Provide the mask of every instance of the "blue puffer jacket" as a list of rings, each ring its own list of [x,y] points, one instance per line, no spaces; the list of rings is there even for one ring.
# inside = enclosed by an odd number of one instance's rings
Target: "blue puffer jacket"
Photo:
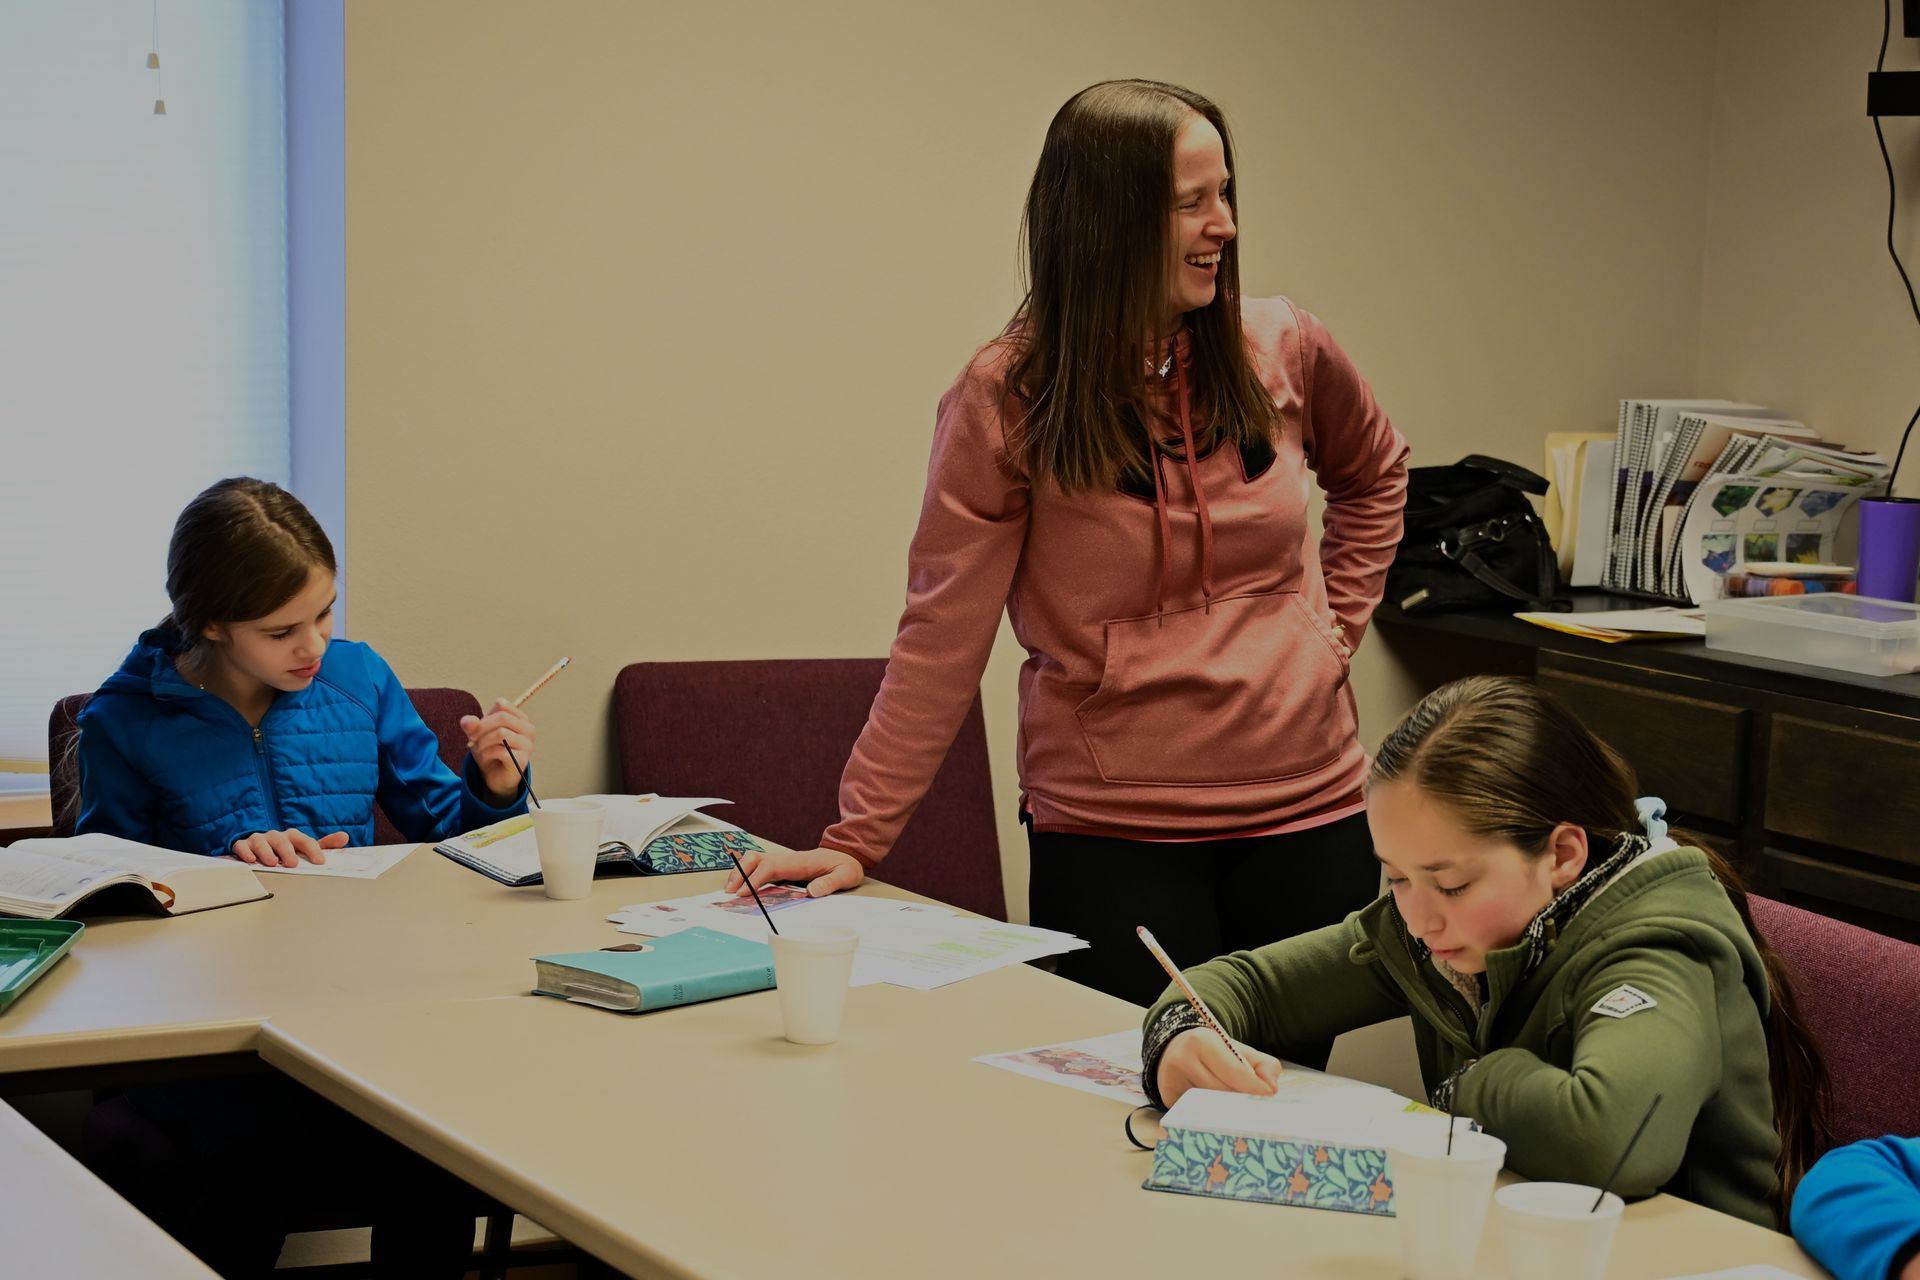
[[[1796,1190],[1791,1213],[1792,1232],[1807,1251],[1839,1280],[1898,1280],[1901,1270],[1920,1253],[1920,1137],[1888,1136],[1831,1149],[1811,1167]]]
[[[229,703],[188,683],[173,667],[176,634],[150,629],[86,706],[79,719],[80,833],[102,832],[180,851],[216,855],[227,853],[235,839],[261,831],[297,829],[317,837],[344,830],[355,847],[373,843],[375,800],[404,835],[419,842],[443,839],[525,811],[524,793],[506,808],[484,802],[485,784],[470,756],[461,779],[437,757],[437,740],[418,715],[388,664],[369,645],[335,639],[325,651],[320,672],[305,690],[279,694],[255,731]]]

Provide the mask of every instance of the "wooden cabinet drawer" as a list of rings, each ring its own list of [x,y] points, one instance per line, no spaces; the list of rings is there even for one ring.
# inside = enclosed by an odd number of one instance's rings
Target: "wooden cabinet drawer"
[[[1565,700],[1586,724],[1627,759],[1638,776],[1642,793],[1661,796],[1674,813],[1732,824],[1740,822],[1742,787],[1747,768],[1749,710],[1743,707],[1544,668],[1536,676],[1540,684]]]
[[[1827,904],[1838,903],[1876,917],[1920,923],[1920,884],[1811,857],[1769,848],[1762,851],[1759,860],[1781,897],[1819,911]],[[1914,930],[1883,927],[1877,920],[1866,926],[1914,938]]]
[[[1769,753],[1764,820],[1769,831],[1920,866],[1920,742],[1868,731],[1821,723],[1786,714],[1772,716]]]

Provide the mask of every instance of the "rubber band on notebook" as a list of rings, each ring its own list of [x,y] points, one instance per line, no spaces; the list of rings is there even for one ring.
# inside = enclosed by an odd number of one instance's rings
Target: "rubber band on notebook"
[[[1132,1145],[1139,1149],[1151,1152],[1156,1148],[1153,1144],[1143,1143],[1135,1134],[1133,1130],[1133,1119],[1142,1111],[1151,1111],[1159,1114],[1162,1109],[1150,1104],[1142,1104],[1129,1112],[1124,1121],[1124,1128],[1126,1136]]]

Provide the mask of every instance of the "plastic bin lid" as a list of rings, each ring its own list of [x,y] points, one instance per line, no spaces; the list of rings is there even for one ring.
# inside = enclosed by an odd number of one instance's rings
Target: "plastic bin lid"
[[[1704,605],[1707,612],[1841,633],[1882,638],[1920,636],[1920,605],[1840,593],[1821,593],[1801,595],[1713,600]]]

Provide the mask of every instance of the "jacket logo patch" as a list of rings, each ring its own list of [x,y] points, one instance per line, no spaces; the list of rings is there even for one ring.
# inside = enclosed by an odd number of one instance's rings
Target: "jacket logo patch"
[[[1624,1018],[1646,1009],[1656,1007],[1657,1000],[1629,984],[1623,984],[1604,996],[1591,1007],[1590,1012],[1596,1013],[1615,1018]]]

